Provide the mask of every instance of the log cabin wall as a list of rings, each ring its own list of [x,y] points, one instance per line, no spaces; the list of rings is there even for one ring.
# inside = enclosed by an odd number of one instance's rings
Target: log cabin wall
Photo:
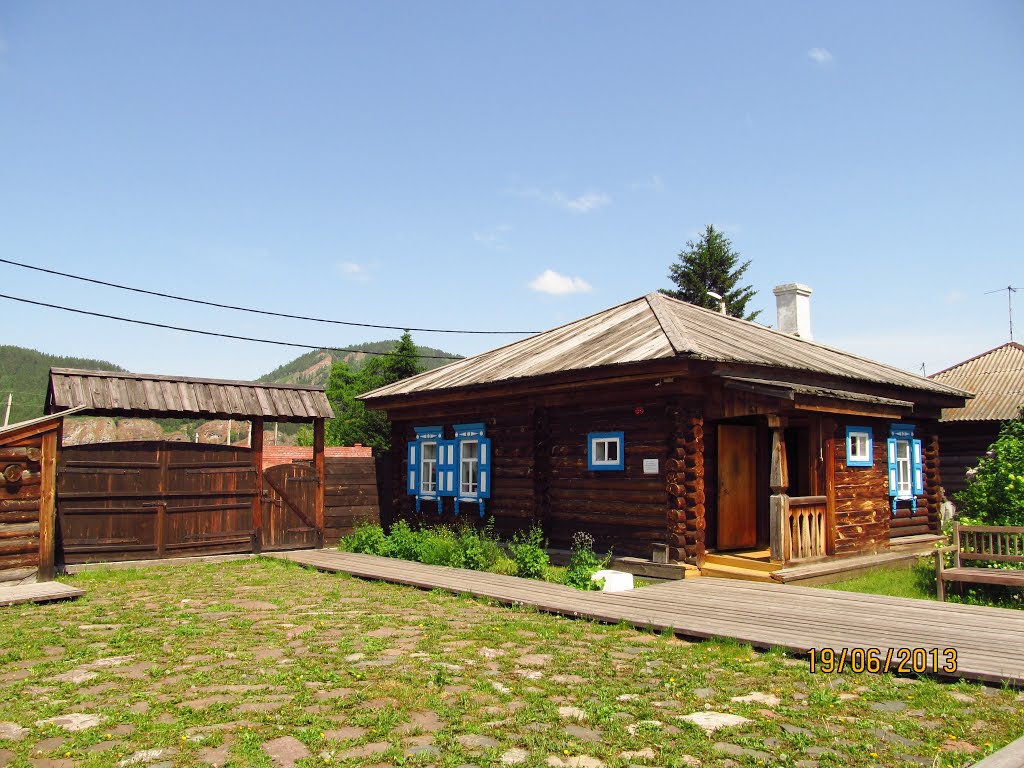
[[[485,501],[486,513],[495,520],[495,532],[503,539],[510,539],[517,531],[529,529],[535,521],[543,526],[542,511],[536,503],[534,464],[536,425],[544,423],[544,411],[531,401],[516,399],[490,407],[471,410],[457,404],[447,407],[419,411],[414,418],[404,415],[393,421],[392,436],[393,467],[391,481],[394,520],[435,524],[453,524],[461,520],[478,525],[481,521],[476,503],[461,502],[459,517],[454,515],[454,498],[443,498],[440,515],[436,501],[422,500],[420,514],[415,512],[415,496],[406,493],[408,471],[408,443],[416,439],[415,427],[443,425],[446,439],[454,437],[453,424],[484,423],[487,437],[492,440],[492,484],[491,497]]]
[[[703,456],[699,410],[694,403],[681,409],[682,416],[672,417],[667,400],[631,391],[612,398],[608,393],[592,399],[584,394],[572,397],[518,398],[471,410],[458,405],[417,410],[414,418],[403,412],[393,414],[392,452],[395,467],[391,478],[396,518],[435,524],[455,524],[454,499],[444,497],[439,515],[436,501],[423,499],[419,516],[415,512],[415,497],[406,493],[409,442],[416,438],[415,427],[444,425],[446,439],[452,438],[452,424],[483,422],[492,444],[492,496],[486,502],[487,517],[494,519],[496,534],[505,539],[536,524],[542,528],[551,548],[568,549],[577,530],[592,534],[597,551],[612,549],[617,556],[652,556],[653,544],[672,543],[674,534],[678,552],[702,553],[703,508],[698,493],[678,496],[677,526],[669,522],[668,478],[695,488],[701,483]],[[592,432],[624,432],[625,470],[587,470],[587,435]],[[476,504],[462,502],[460,518],[479,524]],[[643,459],[657,459],[658,473],[644,474]],[[678,440],[678,464],[669,464],[675,447]],[[695,434],[700,455],[694,457]]]
[[[922,441],[926,493],[917,497],[917,509],[912,511],[909,501],[898,501],[897,512],[893,515],[889,491],[887,445],[891,420],[845,417],[838,422],[834,436],[836,555],[864,554],[886,549],[890,541],[907,536],[940,532],[939,511],[939,448],[933,424],[917,423],[914,437]],[[871,427],[873,436],[873,462],[871,467],[851,467],[847,465],[846,426]],[[910,419],[899,423],[912,423]]]
[[[666,490],[668,448],[675,435],[664,401],[651,399],[644,401],[625,399],[618,405],[601,404],[570,406],[549,409],[551,450],[549,493],[550,499],[545,528],[552,548],[571,549],[573,534],[583,530],[594,537],[596,552],[612,549],[615,555],[651,558],[654,544],[667,544],[669,495]],[[588,470],[588,435],[592,432],[623,432],[624,470]],[[656,473],[644,473],[644,459],[655,459],[658,463]]]
[[[42,426],[10,431],[0,437],[0,573],[0,587],[53,579],[54,564],[55,471],[60,442],[60,420]]]

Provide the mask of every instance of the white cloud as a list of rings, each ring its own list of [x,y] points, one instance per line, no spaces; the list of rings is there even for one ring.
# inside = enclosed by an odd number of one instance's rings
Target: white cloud
[[[548,268],[528,285],[532,290],[553,295],[561,295],[590,292],[593,288],[588,282],[581,278],[562,275]]]
[[[353,262],[342,262],[337,265],[338,273],[345,279],[363,282],[371,279],[367,267]]]
[[[534,187],[509,190],[514,194],[534,199],[577,213],[587,213],[597,208],[607,205],[611,202],[611,197],[604,193],[591,190],[575,197],[569,197],[559,190],[546,190]]]
[[[833,60],[833,55],[825,48],[816,47],[811,49],[807,53],[808,57],[817,63],[822,65],[831,63]]]

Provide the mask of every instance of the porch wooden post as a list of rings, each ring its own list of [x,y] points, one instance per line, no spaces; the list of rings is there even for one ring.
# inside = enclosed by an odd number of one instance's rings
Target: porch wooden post
[[[825,484],[824,493],[826,500],[826,554],[834,557],[836,550],[836,513],[835,504],[836,498],[835,485],[836,440],[835,436],[836,422],[834,418],[824,418],[822,422],[824,461]]]
[[[263,468],[264,426],[263,419],[252,419],[250,429],[251,459],[255,473],[255,482],[254,486],[255,496],[253,500],[252,515],[253,538],[252,549],[254,553],[260,553],[262,548]]]
[[[768,416],[768,425],[772,430],[772,452],[770,478],[769,482],[772,492],[770,499],[770,557],[772,561],[787,563],[791,556],[791,542],[788,534],[789,516],[789,499],[786,493],[788,489],[788,470],[784,432],[785,422],[783,418],[776,416]]]
[[[325,465],[325,420],[317,417],[314,421],[313,459],[317,480],[317,487],[315,501],[315,521],[318,531],[318,546],[323,548],[325,521],[325,496],[326,488]]]
[[[37,580],[42,582],[53,580],[55,565],[56,517],[56,476],[57,454],[59,447],[59,429],[54,429],[42,434],[42,444],[39,515],[39,559]]]

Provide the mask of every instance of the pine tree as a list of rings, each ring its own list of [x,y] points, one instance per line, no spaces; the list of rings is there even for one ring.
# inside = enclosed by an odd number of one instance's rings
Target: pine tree
[[[674,290],[662,289],[662,293],[698,306],[715,310],[719,308],[719,301],[707,293],[712,291],[721,295],[725,301],[727,314],[752,321],[759,315],[760,310],[746,315],[746,306],[756,293],[752,286],[739,286],[740,281],[750,264],[750,259],[739,265],[739,254],[733,250],[730,240],[709,224],[696,241],[688,241],[685,249],[678,254],[678,262],[670,265],[669,277],[678,288]]]

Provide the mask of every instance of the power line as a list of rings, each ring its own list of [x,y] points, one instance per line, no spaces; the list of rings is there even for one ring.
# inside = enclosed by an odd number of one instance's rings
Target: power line
[[[118,289],[196,304],[269,316],[323,323],[370,328],[436,333],[492,335],[526,335],[538,333],[538,331],[495,331],[416,328],[403,325],[384,325],[354,322],[295,315],[202,300],[133,287],[73,274],[58,271],[1,258],[1,263],[49,274]]]
[[[323,349],[334,352],[362,354],[383,356],[391,353],[338,348],[322,345],[312,345],[276,340],[272,340],[182,327],[95,312],[32,300],[8,295],[0,294],[0,298],[33,305],[55,309],[78,314],[114,320],[151,327],[166,329],[208,336],[313,350]],[[415,355],[420,359],[434,359],[453,360],[464,359],[459,357],[442,355]]]

